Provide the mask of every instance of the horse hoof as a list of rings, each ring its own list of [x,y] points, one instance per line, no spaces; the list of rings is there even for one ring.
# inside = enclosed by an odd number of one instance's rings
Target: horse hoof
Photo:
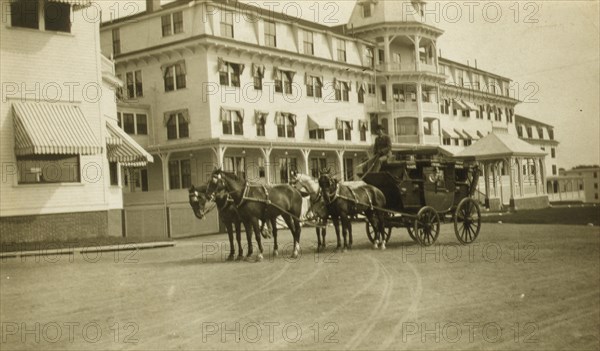
[[[278,250],[274,250],[273,252],[273,256],[276,257],[280,254],[279,253]]]
[[[344,253],[345,253],[349,250],[347,248],[343,248],[342,251]]]
[[[378,242],[377,241],[373,243],[372,249],[375,250],[379,248]]]
[[[227,259],[227,261],[233,261],[235,257],[234,255],[229,255]]]
[[[292,254],[291,258],[294,259],[298,258],[298,252],[296,251],[295,250]]]
[[[244,256],[240,255],[239,255],[236,260],[239,261],[240,261],[244,260]]]
[[[382,250],[386,250],[386,248],[385,244],[382,244],[380,248]]]
[[[263,256],[264,255],[260,254],[258,256],[257,254],[256,262],[262,262],[263,260]]]
[[[246,256],[244,259],[244,261],[248,262],[251,261],[252,257],[250,256]]]

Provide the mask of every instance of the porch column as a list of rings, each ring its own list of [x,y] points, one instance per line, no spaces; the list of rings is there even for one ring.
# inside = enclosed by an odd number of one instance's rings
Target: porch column
[[[216,157],[217,165],[218,168],[222,168],[224,163],[224,155],[227,149],[227,147],[219,145],[211,148],[214,153],[215,157]]]
[[[416,84],[417,106],[418,129],[418,144],[423,144],[424,142],[424,133],[423,129],[424,127],[423,116],[423,112],[422,89],[422,85],[420,82]]]
[[[390,57],[390,40],[389,35],[386,34],[384,37],[384,57],[385,69],[383,69],[387,71],[389,69]]]
[[[510,199],[513,200],[513,204],[514,202],[514,192],[515,194],[514,183],[513,170],[514,170],[512,166],[512,158],[509,158],[504,161],[508,164],[507,170],[508,168],[510,187]],[[519,163],[517,160],[517,167],[519,167]],[[517,173],[520,174],[520,173],[521,172]]]
[[[309,164],[309,157],[311,150],[312,149],[301,149],[304,161],[304,173],[308,175],[310,175]]]
[[[540,179],[543,185],[544,184],[546,183],[546,176],[545,163],[543,158],[539,158],[540,172]],[[544,191],[543,194],[547,193],[547,191],[546,189],[542,190]]]
[[[341,176],[339,180],[344,181],[345,174],[344,169],[344,161],[343,157],[344,157],[345,150],[341,149],[343,150],[336,150],[336,154],[338,158],[339,171]]]
[[[417,36],[414,37],[414,41],[415,57],[415,69],[416,71],[420,71],[420,59],[419,50],[421,37],[417,35]]]
[[[263,155],[263,157],[265,161],[265,173],[266,183],[269,184],[271,183],[270,174],[270,166],[271,168],[270,160],[270,156],[273,149],[269,147],[270,148],[262,148],[260,149]]]
[[[165,211],[164,233],[166,237],[170,237],[169,218],[168,196],[169,186],[169,171],[168,166],[171,154],[171,152],[167,152],[163,153],[158,154],[161,160],[162,169],[163,185],[163,203]]]
[[[536,190],[536,195],[539,195],[540,190],[539,177],[539,173],[538,175],[539,169],[539,164],[535,158],[533,158],[531,159],[534,165],[534,170],[535,170],[534,174],[534,178]]]
[[[523,180],[522,163],[522,159],[520,158],[516,158],[518,171],[518,177],[519,189],[519,193],[520,197],[523,197],[523,188],[524,184]]]

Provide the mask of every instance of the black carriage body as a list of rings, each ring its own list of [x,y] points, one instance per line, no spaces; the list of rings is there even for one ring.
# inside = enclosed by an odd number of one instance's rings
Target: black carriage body
[[[420,158],[422,159],[393,161],[387,163],[382,167],[380,172],[367,174],[362,180],[378,188],[386,195],[386,208],[393,211],[411,214],[418,212],[423,206],[429,206],[439,213],[446,213],[455,209],[461,200],[473,196],[478,178],[478,171],[476,165],[464,165],[462,161]]]

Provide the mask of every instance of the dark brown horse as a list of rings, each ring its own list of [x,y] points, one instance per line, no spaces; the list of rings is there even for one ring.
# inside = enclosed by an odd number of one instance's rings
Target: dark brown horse
[[[238,260],[243,259],[243,250],[241,242],[241,227],[242,221],[235,207],[231,198],[224,192],[216,192],[213,197],[215,205],[218,210],[220,219],[225,226],[228,234],[230,245],[230,253],[227,260],[232,261],[235,256],[235,248],[233,240],[233,229],[235,228],[238,247]],[[192,185],[189,191],[189,202],[197,219],[204,219],[207,213],[211,211],[210,200],[206,194],[207,186],[205,185],[196,188]]]
[[[328,171],[322,172],[319,178],[319,185],[321,189],[323,198],[327,206],[329,214],[332,218],[338,239],[338,249],[340,245],[339,230],[339,224],[341,221],[344,243],[343,252],[352,247],[352,227],[350,217],[360,214],[364,214],[367,220],[375,230],[375,242],[373,248],[377,248],[379,243],[381,250],[385,249],[385,240],[379,240],[383,232],[384,234],[384,213],[377,208],[385,208],[386,200],[385,196],[381,191],[375,187],[362,182],[358,182],[354,185],[347,183],[343,184],[332,178]],[[349,234],[349,241],[347,241],[347,234]]]
[[[220,189],[224,189],[231,197],[245,227],[248,240],[250,244],[253,231],[260,251],[256,260],[263,260],[263,250],[260,235],[259,219],[271,222],[274,244],[273,255],[278,255],[277,230],[276,219],[281,215],[291,232],[294,240],[293,259],[298,256],[300,248],[300,237],[301,229],[299,220],[302,206],[302,198],[299,192],[288,184],[270,186],[257,184],[250,184],[231,173],[220,170],[213,171],[206,193],[209,197]],[[249,245],[247,257],[252,256],[252,244]]]

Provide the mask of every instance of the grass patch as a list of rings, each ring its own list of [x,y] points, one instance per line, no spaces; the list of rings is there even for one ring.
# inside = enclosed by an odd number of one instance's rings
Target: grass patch
[[[600,207],[594,206],[587,206],[583,207],[558,207],[535,210],[526,210],[500,215],[492,215],[483,217],[481,221],[494,223],[501,221],[504,223],[527,224],[554,224],[577,225],[586,225],[591,222],[596,226],[600,226]]]

